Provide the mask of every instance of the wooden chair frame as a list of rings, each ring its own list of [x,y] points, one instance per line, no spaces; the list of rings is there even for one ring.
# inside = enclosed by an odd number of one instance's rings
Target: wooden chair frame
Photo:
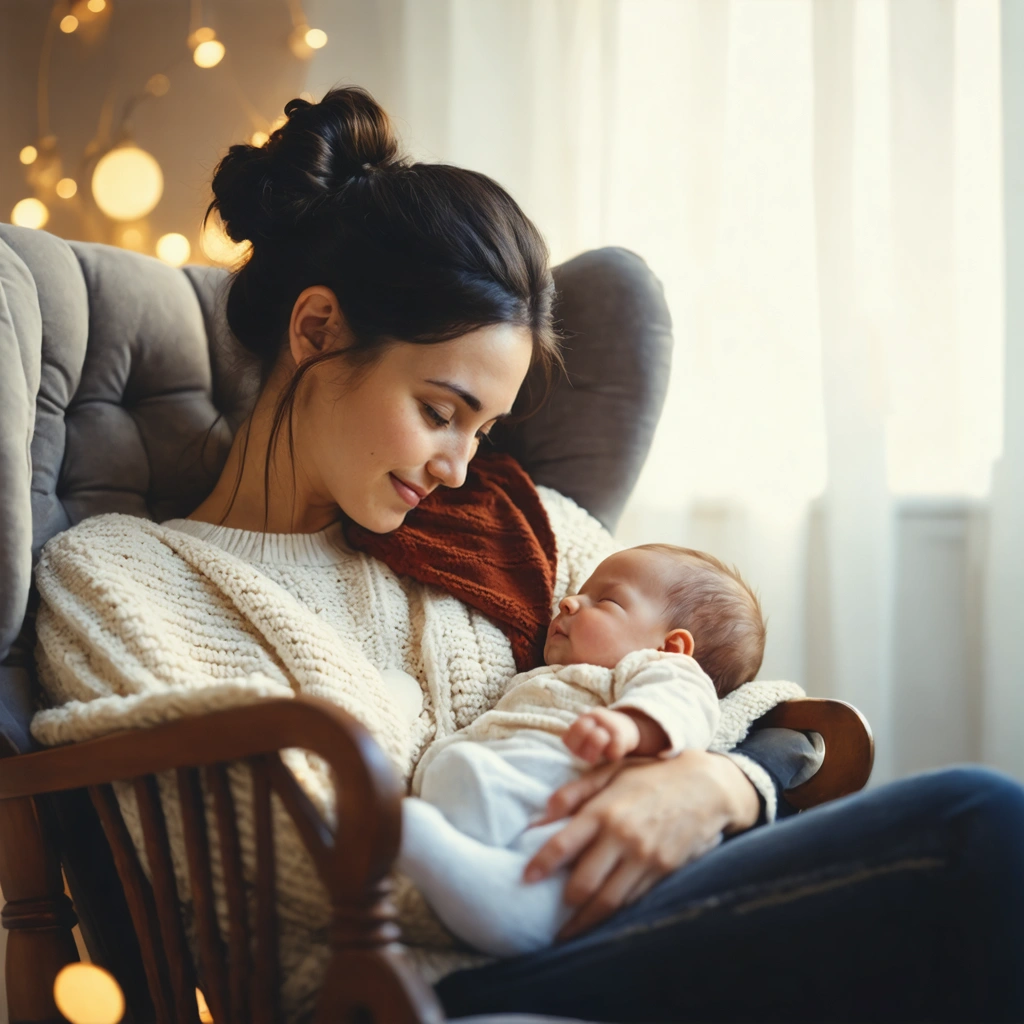
[[[388,895],[387,876],[399,847],[401,787],[387,759],[366,729],[335,705],[309,696],[261,703],[0,760],[0,830],[20,841],[0,845],[0,884],[7,899],[1,922],[9,930],[6,973],[10,1024],[64,1021],[53,1002],[53,979],[62,966],[79,958],[71,931],[76,917],[63,889],[59,863],[47,841],[35,796],[87,788],[107,837],[132,916],[158,1024],[197,1023],[195,992],[197,974],[216,1024],[273,1024],[275,1018],[277,947],[274,900],[275,874],[270,798],[276,792],[307,849],[331,901],[330,958],[313,1019],[316,1024],[380,1021],[390,1024],[432,1024],[445,1018],[433,991],[407,960]],[[854,707],[839,701],[807,698],[781,704],[759,724],[818,731],[826,741],[826,761],[811,780],[785,794],[792,805],[802,809],[855,791],[866,783],[874,759],[870,726]],[[156,774],[176,772],[200,956],[194,966],[185,938]],[[228,763],[246,761],[252,770],[257,854],[255,922],[248,920]],[[300,747],[322,756],[342,783],[337,790],[337,833],[347,838],[340,844],[281,760],[278,751]],[[201,774],[213,798],[231,927],[223,942],[216,922]],[[152,882],[146,879],[110,783],[131,780],[137,798]]]

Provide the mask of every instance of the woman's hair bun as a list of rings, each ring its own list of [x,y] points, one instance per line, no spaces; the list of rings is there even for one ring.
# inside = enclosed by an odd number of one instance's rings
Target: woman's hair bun
[[[232,146],[215,171],[212,184],[214,199],[209,209],[217,209],[228,234],[235,242],[285,237],[304,228],[311,214],[352,182],[375,171],[400,165],[397,140],[388,115],[367,91],[357,86],[330,90],[318,104],[297,97],[284,105],[288,121],[273,133],[264,147],[241,144]]]

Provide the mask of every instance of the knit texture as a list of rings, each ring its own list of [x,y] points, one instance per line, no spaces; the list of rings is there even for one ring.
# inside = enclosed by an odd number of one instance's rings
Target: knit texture
[[[41,600],[37,618],[37,663],[42,686],[53,707],[35,714],[32,733],[44,745],[79,741],[273,697],[308,693],[336,702],[371,731],[406,785],[428,745],[466,726],[496,704],[516,670],[509,641],[496,623],[438,588],[397,575],[383,563],[348,548],[337,525],[314,535],[260,535],[187,521],[159,525],[130,515],[110,514],[90,518],[46,543],[35,573]],[[308,855],[276,797],[274,803],[283,1012],[288,1021],[310,1011],[326,965],[329,903]],[[599,561],[618,548],[606,530],[574,502],[548,488],[537,489],[558,545],[554,596],[577,591]],[[459,949],[408,881],[398,877],[394,898],[412,959],[429,981],[485,958]],[[333,788],[321,759],[301,751],[285,751],[283,757],[326,820],[334,821]],[[190,895],[181,820],[173,772],[159,778],[180,896],[189,916]],[[252,884],[256,873],[250,773],[234,764],[229,771],[238,813],[244,872]],[[400,670],[420,681],[424,704],[413,726],[382,675],[386,670]],[[137,808],[130,785],[114,785],[143,867],[148,871]],[[209,821],[219,924],[226,934],[228,922],[213,818]],[[750,775],[766,800],[774,801],[773,786]]]
[[[553,596],[557,557],[556,539],[535,486],[514,458],[501,452],[478,456],[471,462],[465,483],[460,488],[437,488],[407,515],[401,527],[387,534],[376,534],[350,523],[346,536],[353,546],[376,557],[396,572],[436,586],[492,618],[509,638],[518,670],[528,670],[541,663]]]

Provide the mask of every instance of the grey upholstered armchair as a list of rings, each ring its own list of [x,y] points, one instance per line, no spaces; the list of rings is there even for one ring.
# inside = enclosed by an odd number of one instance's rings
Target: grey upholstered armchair
[[[194,986],[201,984],[217,1021],[273,1020],[276,991],[270,792],[278,794],[310,850],[335,909],[331,959],[315,1020],[437,1021],[443,1016],[430,988],[405,965],[382,885],[397,848],[399,795],[394,779],[369,735],[337,708],[311,699],[272,702],[48,751],[37,750],[28,728],[34,705],[32,566],[48,538],[90,515],[115,511],[161,520],[190,513],[214,484],[235,431],[253,402],[258,374],[229,334],[221,314],[226,272],[202,267],[171,268],[149,257],[0,224],[0,787],[0,883],[7,899],[2,922],[9,931],[7,983],[11,1021],[58,1020],[51,984],[60,966],[78,957],[70,930],[77,915],[91,957],[114,973],[125,993],[130,1021],[196,1020]],[[544,406],[501,439],[538,482],[558,487],[613,529],[645,457],[664,398],[671,350],[670,322],[659,283],[640,258],[620,248],[581,254],[556,269],[557,316],[566,335],[567,381],[558,382]],[[795,806],[807,806],[861,787],[871,767],[870,735],[855,711],[838,702],[806,700],[776,708],[773,724],[820,731],[826,738],[826,761],[815,777],[789,794]],[[349,809],[361,841],[336,844],[281,764],[276,752],[294,745],[316,750],[352,787]],[[259,861],[256,920],[247,922],[238,863],[231,858],[233,818],[223,764],[244,757],[254,770]],[[177,772],[201,956],[193,963],[184,939],[155,773]],[[214,918],[200,772],[214,796],[226,887],[238,910],[229,935],[220,935]],[[148,877],[126,833],[109,783],[133,779],[146,831]],[[524,388],[523,403],[536,401],[540,381]],[[74,905],[64,896],[59,867],[64,867]]]

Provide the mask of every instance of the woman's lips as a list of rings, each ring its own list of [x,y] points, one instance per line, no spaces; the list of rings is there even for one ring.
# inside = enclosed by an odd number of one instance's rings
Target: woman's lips
[[[388,474],[399,496],[411,507],[416,507],[420,502],[422,495],[412,487],[401,480],[392,473]]]

